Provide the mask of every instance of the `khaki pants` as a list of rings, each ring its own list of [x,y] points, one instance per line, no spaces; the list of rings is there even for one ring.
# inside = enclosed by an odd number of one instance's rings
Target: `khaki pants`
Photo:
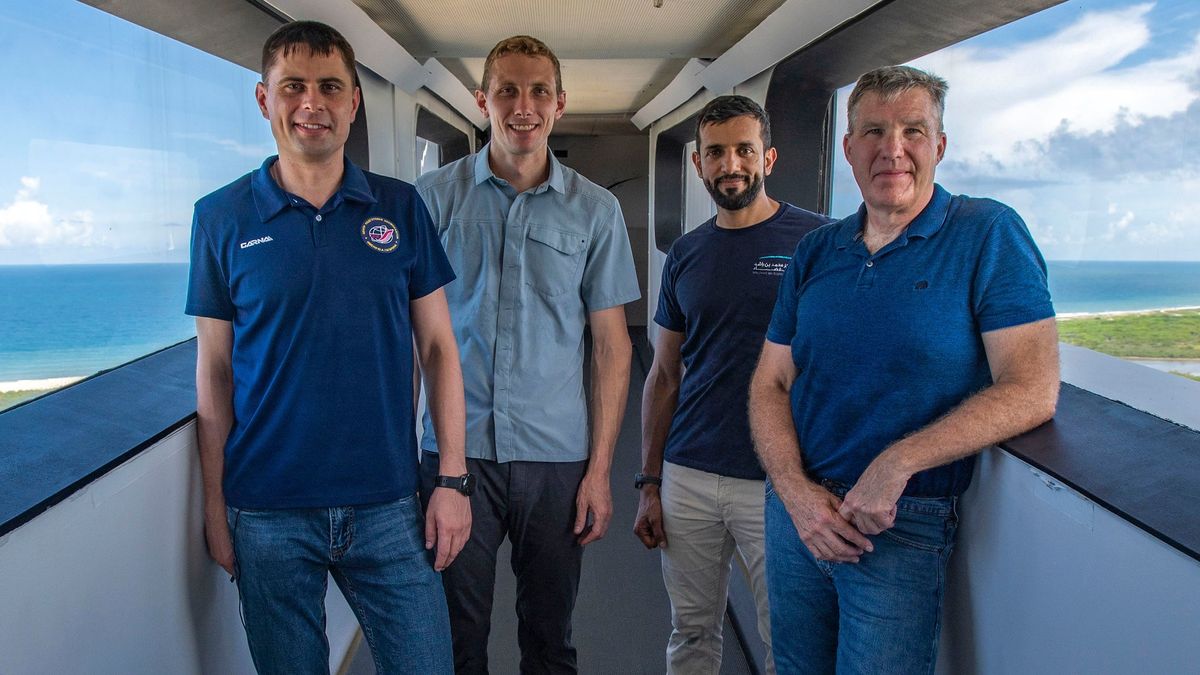
[[[667,671],[676,675],[718,674],[720,670],[724,620],[732,559],[735,551],[755,597],[759,633],[767,647],[767,672],[775,673],[771,651],[764,555],[764,482],[727,477],[666,462],[663,469],[662,504],[667,546],[661,551],[663,578],[671,601],[673,630],[667,648]]]

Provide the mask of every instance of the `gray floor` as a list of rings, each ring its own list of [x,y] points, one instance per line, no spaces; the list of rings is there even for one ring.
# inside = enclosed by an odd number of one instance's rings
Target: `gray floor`
[[[589,675],[661,674],[665,671],[664,648],[671,629],[669,603],[662,581],[658,552],[646,550],[631,532],[639,497],[632,486],[632,477],[640,468],[640,411],[641,392],[649,359],[644,335],[633,337],[639,348],[632,370],[628,404],[613,463],[612,478],[614,517],[606,538],[590,545],[585,557],[574,623],[574,637],[579,656],[580,672]],[[492,634],[489,643],[490,672],[499,675],[519,673],[515,610],[515,579],[507,565],[498,569]],[[722,675],[755,673],[747,663],[746,656],[727,617]],[[346,672],[352,675],[369,675],[375,672],[364,643]],[[507,542],[499,554],[500,561],[509,559]],[[752,614],[747,625],[754,635]]]

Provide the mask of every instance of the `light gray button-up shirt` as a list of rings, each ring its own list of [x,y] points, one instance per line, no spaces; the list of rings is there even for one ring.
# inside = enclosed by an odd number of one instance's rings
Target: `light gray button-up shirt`
[[[487,145],[477,153],[419,177],[416,185],[430,212],[457,278],[445,287],[462,363],[467,407],[466,456],[496,461],[576,461],[586,459],[589,451],[587,406],[583,384],[583,336],[587,313],[632,302],[640,296],[626,228],[617,198],[551,157],[549,180],[521,194],[490,170]],[[437,446],[429,412],[425,412],[422,449],[437,451]]]

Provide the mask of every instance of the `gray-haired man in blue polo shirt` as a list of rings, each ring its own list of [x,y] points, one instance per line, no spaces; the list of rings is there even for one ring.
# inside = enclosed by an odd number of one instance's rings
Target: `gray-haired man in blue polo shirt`
[[[612,514],[609,470],[627,394],[631,348],[622,305],[640,296],[621,208],[612,195],[561,164],[550,153],[546,139],[565,106],[558,61],[545,43],[522,35],[502,41],[489,53],[476,103],[491,122],[491,141],[479,152],[419,178],[418,184],[458,278],[445,288],[463,362],[467,407],[467,466],[479,479],[472,502],[473,524],[471,540],[443,577],[450,611],[457,673],[485,673],[497,550],[506,535],[512,543],[512,566],[517,576],[517,609],[522,672],[557,673],[576,672],[576,654],[571,642],[571,620],[581,568],[582,546],[603,537]],[[428,483],[437,472],[441,442],[426,418],[422,472]],[[584,326],[590,323],[593,340],[590,434],[582,374]]]
[[[1012,209],[992,200],[955,196],[934,183],[934,172],[946,149],[943,114],[946,81],[914,68],[885,67],[862,75],[848,100],[848,128],[842,145],[864,199],[859,211],[802,239],[784,278],[751,389],[751,423],[755,446],[769,477],[765,509],[768,591],[778,673],[932,673],[935,667],[945,574],[957,527],[956,500],[970,482],[973,457],[979,450],[1045,422],[1054,413],[1058,388],[1057,337],[1043,260],[1024,223]]]

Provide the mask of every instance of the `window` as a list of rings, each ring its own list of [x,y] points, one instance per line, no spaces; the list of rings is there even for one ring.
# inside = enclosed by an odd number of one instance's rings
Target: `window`
[[[422,106],[417,107],[416,142],[415,148],[416,156],[417,176],[425,173],[470,154],[469,137],[460,129],[450,124],[434,113]]]
[[[192,203],[199,197],[253,169],[273,152],[274,142],[252,96],[257,74],[72,0],[48,0],[36,3],[6,3],[0,7],[0,39],[12,90],[7,123],[0,128],[0,358],[0,408],[195,335],[192,319],[183,315]]]
[[[438,168],[441,166],[441,148],[437,143],[418,136],[416,139],[415,150],[416,158],[417,174],[421,175]]]
[[[683,153],[684,214],[683,227],[683,233],[689,232],[716,215],[716,206],[708,192],[702,180],[697,173],[691,156],[696,150],[696,140],[691,140],[684,146]]]
[[[1200,14],[1191,0],[1093,0],[1065,3],[922,58],[911,64],[943,76],[950,83],[945,121],[949,147],[937,173],[938,182],[952,192],[995,198],[1015,208],[1023,216],[1047,261],[1062,340],[1200,380],[1200,221],[1193,204],[1200,185],[1200,140],[1193,131],[1200,122],[1200,91],[1197,66],[1200,61]],[[834,162],[833,216],[846,216],[858,207],[861,197],[841,152]],[[837,139],[846,132],[845,100],[853,86],[838,91]]]

